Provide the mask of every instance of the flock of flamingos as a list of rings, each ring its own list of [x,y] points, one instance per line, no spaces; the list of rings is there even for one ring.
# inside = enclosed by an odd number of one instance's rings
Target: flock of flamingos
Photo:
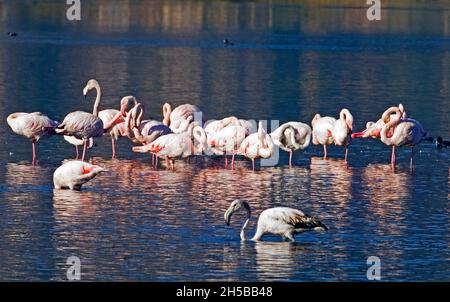
[[[376,122],[367,122],[365,131],[353,132],[353,117],[348,109],[342,109],[338,118],[316,114],[312,120],[311,125],[299,122],[290,122],[283,124],[271,133],[265,131],[260,120],[257,127],[252,122],[232,116],[217,120],[205,122],[204,116],[199,107],[189,104],[184,104],[172,109],[169,103],[163,104],[163,121],[144,119],[144,107],[132,96],[125,96],[120,103],[120,110],[112,109],[99,110],[101,91],[99,83],[91,78],[83,89],[84,97],[94,88],[97,93],[92,112],[76,111],[69,113],[60,124],[39,112],[27,113],[19,112],[11,114],[7,118],[7,123],[15,133],[26,137],[32,141],[33,164],[36,160],[36,142],[53,135],[63,135],[65,140],[76,147],[76,160],[65,161],[54,173],[54,185],[56,189],[72,189],[79,190],[83,184],[92,179],[101,172],[105,171],[102,167],[85,162],[86,149],[93,147],[93,139],[107,134],[111,136],[112,148],[112,156],[115,157],[115,141],[120,137],[127,137],[138,146],[132,148],[133,152],[150,153],[152,157],[152,164],[156,166],[159,158],[164,159],[168,167],[174,168],[174,160],[204,153],[225,156],[225,165],[229,166],[227,155],[231,155],[231,167],[234,167],[235,155],[241,155],[250,159],[254,171],[256,158],[271,158],[276,146],[289,153],[289,163],[291,167],[293,151],[306,149],[311,142],[316,145],[323,145],[324,157],[327,158],[327,145],[333,144],[345,147],[345,161],[347,162],[348,146],[353,138],[375,138],[392,147],[391,166],[395,167],[395,147],[411,147],[410,169],[413,169],[414,147],[423,141],[434,141],[417,120],[407,117],[405,109],[402,104],[387,109]],[[315,229],[328,229],[317,218],[311,217],[296,209],[280,207],[265,210],[259,217],[257,230],[253,240],[258,240],[266,233],[278,234],[289,240],[294,240],[294,234],[304,230]],[[233,213],[241,209],[246,210],[247,218],[241,232],[241,239],[245,241],[245,230],[251,215],[250,205],[244,201],[234,200],[223,217],[228,225]],[[80,161],[78,149],[82,144],[83,149]]]

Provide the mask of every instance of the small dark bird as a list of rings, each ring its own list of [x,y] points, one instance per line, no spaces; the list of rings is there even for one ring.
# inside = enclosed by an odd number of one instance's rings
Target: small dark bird
[[[441,138],[443,137],[437,137],[436,142],[436,146],[437,148],[448,147],[450,146],[450,141],[445,141]]]
[[[17,36],[17,33],[13,32],[8,32],[7,34],[12,37],[13,37]]]
[[[228,39],[224,39],[223,42],[224,45],[227,46],[233,46],[234,44],[234,43],[229,41]]]

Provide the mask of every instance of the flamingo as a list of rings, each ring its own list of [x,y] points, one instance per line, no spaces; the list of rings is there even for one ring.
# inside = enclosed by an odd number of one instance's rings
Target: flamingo
[[[20,112],[10,114],[7,118],[7,123],[11,128],[14,133],[24,136],[32,141],[32,162],[36,162],[36,144],[39,140],[47,138],[51,135],[55,134],[55,130],[58,125],[58,122],[52,120],[45,115],[39,112],[28,113]]]
[[[320,144],[323,145],[324,151],[324,159],[328,158],[327,157],[327,150],[326,145],[334,143],[335,145],[342,146],[346,146],[345,157],[345,162],[347,162],[348,150],[348,146],[350,142],[351,138],[351,134],[353,127],[353,117],[348,109],[345,108],[340,111],[340,116],[338,120],[332,117],[327,116],[322,118],[320,114],[315,115],[311,123],[313,128],[313,144],[316,145]]]
[[[310,126],[306,124],[299,122],[289,122],[282,125],[273,131],[270,135],[272,137],[274,144],[284,151],[289,152],[289,166],[292,167],[292,155],[293,151],[306,149],[310,143],[312,131]]]
[[[173,131],[178,129],[184,120],[185,120],[190,116],[192,116],[192,120],[195,120],[195,115],[200,115],[202,119],[202,123],[205,119],[203,113],[198,106],[190,104],[183,104],[179,106],[172,110],[172,106],[168,103],[163,104],[163,124],[170,127]],[[201,126],[197,123],[195,123],[196,126]]]
[[[76,160],[80,159],[79,158],[79,153],[78,146],[79,146],[83,145],[84,141],[73,136],[64,135],[63,138],[69,143],[75,146],[76,152]],[[89,140],[89,144],[87,148],[90,149],[93,147],[93,140],[91,137]]]
[[[121,100],[121,110],[112,109],[108,109],[102,110],[98,113],[98,117],[102,120],[103,124],[104,132],[109,134],[111,138],[112,150],[112,158],[116,157],[115,141],[117,141],[119,137],[125,136],[125,121],[123,117],[123,111],[126,106]],[[85,98],[90,90],[95,89],[96,91],[96,99],[101,100],[101,89],[99,84],[97,80],[91,78],[83,90],[83,94]]]
[[[171,129],[167,126],[157,121],[150,120],[146,120],[142,121],[142,118],[144,111],[142,104],[138,103],[130,110],[130,114],[127,115],[126,121],[127,133],[131,133],[127,136],[135,143],[144,145],[149,144],[157,139],[158,137],[172,133],[173,133]],[[152,152],[152,164],[157,165],[157,158]],[[138,114],[138,110],[141,112]]]
[[[224,127],[220,130],[207,139],[207,143],[211,148],[212,152],[217,155],[225,155],[225,166],[228,167],[228,160],[226,154],[228,153],[232,153],[232,167],[234,167],[234,162],[235,156],[240,146],[245,138],[249,133],[247,129],[238,124],[234,125],[235,124]]]
[[[411,147],[410,170],[413,171],[413,165],[414,147],[426,139],[427,140],[432,139],[418,121],[410,118],[402,119],[402,111],[397,107],[390,107],[382,114],[382,120],[387,121],[388,117],[390,120],[382,128],[380,134],[380,138],[382,142],[389,146],[393,146],[400,147],[404,146]],[[393,170],[395,167],[395,152],[392,152],[391,164]],[[393,129],[392,135],[388,138],[387,132]],[[396,115],[391,116],[391,112]]]
[[[55,132],[65,135],[74,136],[75,138],[83,140],[83,148],[82,161],[84,161],[87,144],[87,140],[91,138],[98,137],[102,136],[104,132],[104,125],[102,120],[98,116],[98,109],[100,102],[100,95],[97,95],[93,108],[93,114],[87,112],[81,111],[75,111],[70,113],[66,116],[61,124],[56,128]],[[86,86],[95,84],[91,79]]]
[[[385,117],[380,119],[375,122],[370,121],[366,123],[366,129],[360,132],[352,133],[351,138],[366,138],[371,137],[375,139],[380,139],[381,133],[382,128],[389,122],[391,118],[397,114],[394,110],[390,112],[392,113],[388,114],[382,113]],[[401,119],[407,119],[406,111],[403,105],[399,104],[397,108],[399,109],[401,115]],[[395,145],[392,145],[391,156],[391,164],[395,159]],[[386,136],[390,138],[393,134],[394,129],[391,128],[386,131]],[[431,138],[425,138],[425,140],[429,140]],[[385,111],[386,113],[390,108]],[[395,107],[390,107],[393,108]]]
[[[250,240],[255,241],[259,241],[264,235],[268,233],[282,236],[285,239],[295,242],[294,235],[301,232],[311,230],[329,230],[326,226],[315,217],[312,217],[299,210],[287,207],[275,207],[264,210],[259,216],[256,233]],[[246,211],[247,215],[246,220],[240,232],[240,237],[242,241],[248,240],[245,233],[251,217],[251,210],[250,205],[245,201],[237,200],[233,201],[223,216],[228,227],[230,224],[231,216],[236,212],[242,209]]]
[[[199,126],[194,126],[194,124],[187,124],[189,125],[187,130],[181,133],[173,133],[161,136],[151,143],[143,146],[134,146],[131,151],[143,153],[149,152],[154,153],[157,157],[166,158],[166,160],[170,160],[172,171],[174,168],[174,160],[178,158],[185,158],[203,152],[206,147],[206,136],[203,129]],[[196,147],[192,140],[192,136],[200,142],[200,146]]]
[[[331,132],[332,128],[336,121],[336,119],[328,116],[322,117],[318,112],[314,117],[311,123],[312,127],[312,141],[314,145],[323,145],[324,153],[324,160],[327,156],[327,150],[326,145],[333,144],[333,138]]]
[[[258,127],[258,132],[252,134],[248,136],[243,140],[239,149],[238,153],[244,155],[252,160],[252,171],[256,170],[255,169],[255,158],[269,158],[273,155],[274,144],[272,139],[270,135],[266,133],[262,126],[262,122],[259,120]]]
[[[68,161],[56,169],[53,176],[54,185],[55,189],[61,189],[80,190],[82,185],[95,177],[100,173],[106,171],[102,167],[81,161],[76,160],[74,161]]]
[[[345,157],[344,161],[347,162],[348,152],[348,147],[350,143],[351,139],[351,133],[353,129],[353,117],[348,109],[345,108],[340,111],[340,116],[338,120],[334,124],[331,130],[331,134],[334,142],[336,146],[345,146]]]

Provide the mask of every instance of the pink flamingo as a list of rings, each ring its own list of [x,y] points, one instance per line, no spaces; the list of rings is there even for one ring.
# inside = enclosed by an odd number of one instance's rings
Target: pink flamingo
[[[62,165],[55,170],[53,177],[54,185],[55,189],[61,189],[80,190],[82,185],[95,177],[100,173],[107,171],[99,166],[90,164],[83,161],[67,161]]]
[[[243,141],[249,134],[248,129],[238,124],[234,125],[235,124],[224,127],[220,130],[207,139],[207,143],[213,153],[217,155],[225,155],[225,167],[228,167],[228,159],[226,154],[232,153],[232,160],[231,164],[234,168],[234,160],[239,148]]]
[[[282,125],[273,131],[270,135],[272,137],[274,144],[284,151],[289,152],[289,166],[292,167],[292,157],[293,151],[306,149],[310,143],[312,131],[310,126],[306,124],[299,122],[289,122]]]
[[[32,162],[34,163],[36,160],[36,144],[39,140],[44,139],[55,133],[55,129],[59,123],[52,120],[46,116],[39,112],[28,113],[20,112],[15,113],[11,114],[7,117],[7,122],[15,134],[24,136],[32,141]]]
[[[353,138],[366,138],[371,137],[375,139],[379,139],[381,135],[381,131],[384,126],[390,121],[391,116],[395,115],[397,113],[393,112],[390,115],[386,114],[385,119],[381,118],[375,122],[370,121],[366,123],[366,129],[360,132],[353,133],[351,136]],[[406,111],[403,105],[399,103],[398,108],[400,110],[402,119],[406,119],[407,117]],[[395,158],[395,145],[392,145],[391,158],[391,163]],[[385,135],[390,138],[393,134],[393,128],[390,128]]]
[[[404,146],[411,147],[410,170],[413,171],[413,167],[414,147],[424,140],[430,139],[429,135],[418,121],[410,118],[402,119],[403,112],[397,107],[391,107],[384,112],[382,116],[382,120],[387,123],[382,127],[380,134],[380,138],[382,142],[389,146],[393,146],[400,147]],[[395,153],[393,148],[391,160],[392,169],[395,169]],[[388,138],[388,133],[392,128],[392,135]],[[390,115],[394,112],[394,116]],[[389,119],[389,123],[385,121]]]
[[[133,151],[143,153],[149,152],[154,153],[157,157],[166,158],[166,160],[170,160],[172,171],[174,168],[174,160],[180,158],[185,158],[203,152],[206,147],[206,136],[203,129],[199,126],[195,126],[191,123],[186,131],[179,133],[173,133],[161,136],[151,143],[143,146],[136,146],[132,148]],[[192,140],[192,136],[200,142],[200,146],[196,147]]]
[[[198,106],[190,104],[183,104],[179,106],[172,110],[171,106],[168,102],[163,105],[163,124],[170,127],[174,133],[178,129],[185,119],[186,120],[190,115],[195,122],[195,117],[198,116],[202,118],[202,122],[206,121],[203,113]],[[200,126],[197,122],[195,126]]]
[[[249,135],[243,140],[239,149],[239,154],[241,154],[252,160],[252,171],[256,170],[255,169],[255,158],[269,158],[272,156],[274,148],[274,144],[272,139],[270,135],[266,133],[266,132],[263,128],[261,120],[258,124],[258,132]]]
[[[340,112],[340,117],[337,121],[335,118],[327,116],[321,118],[320,114],[316,114],[311,122],[313,130],[313,144],[316,145],[320,144],[323,145],[324,151],[324,159],[328,158],[327,157],[327,150],[326,145],[333,144],[340,146],[346,146],[345,159],[347,163],[348,147],[351,138],[350,134],[353,128],[353,117],[349,111],[349,110],[344,108]]]

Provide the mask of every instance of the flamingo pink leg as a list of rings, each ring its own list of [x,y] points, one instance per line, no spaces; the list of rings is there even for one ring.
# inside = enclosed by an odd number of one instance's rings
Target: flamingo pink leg
[[[328,158],[327,157],[327,149],[325,144],[323,145],[324,153],[324,159]]]
[[[251,161],[252,159],[252,170],[254,173],[255,169],[255,161],[252,157]]]
[[[225,156],[225,166],[227,169],[228,165],[228,159],[226,155]]]
[[[74,146],[76,147],[76,160],[78,160],[79,156],[79,152],[78,145]]]
[[[232,163],[231,164],[233,170],[234,168],[234,162],[235,158],[236,150],[233,150],[232,157]]]
[[[292,167],[292,156],[293,152],[292,149],[290,149],[289,154],[289,167]]]
[[[167,155],[165,158],[166,162],[166,167],[169,167],[170,163],[168,158]]]
[[[345,163],[347,163],[348,153],[348,147],[346,147],[345,154],[345,160],[344,158]]]
[[[391,165],[393,171],[395,168],[395,163],[396,159],[395,152],[395,147],[393,144],[392,148],[391,159]]]
[[[157,167],[158,163],[158,158],[155,154],[155,167]]]
[[[115,140],[113,139],[111,140],[112,146],[112,158],[115,158],[116,156],[115,144]]]
[[[36,160],[36,143],[34,142],[32,142],[32,154],[33,158],[32,156],[32,161],[35,162]]]
[[[83,143],[83,150],[82,157],[82,161],[84,161],[85,157],[86,150],[87,144],[87,142],[84,138]]]
[[[169,161],[171,162],[171,168],[173,172],[174,170],[174,160]]]

